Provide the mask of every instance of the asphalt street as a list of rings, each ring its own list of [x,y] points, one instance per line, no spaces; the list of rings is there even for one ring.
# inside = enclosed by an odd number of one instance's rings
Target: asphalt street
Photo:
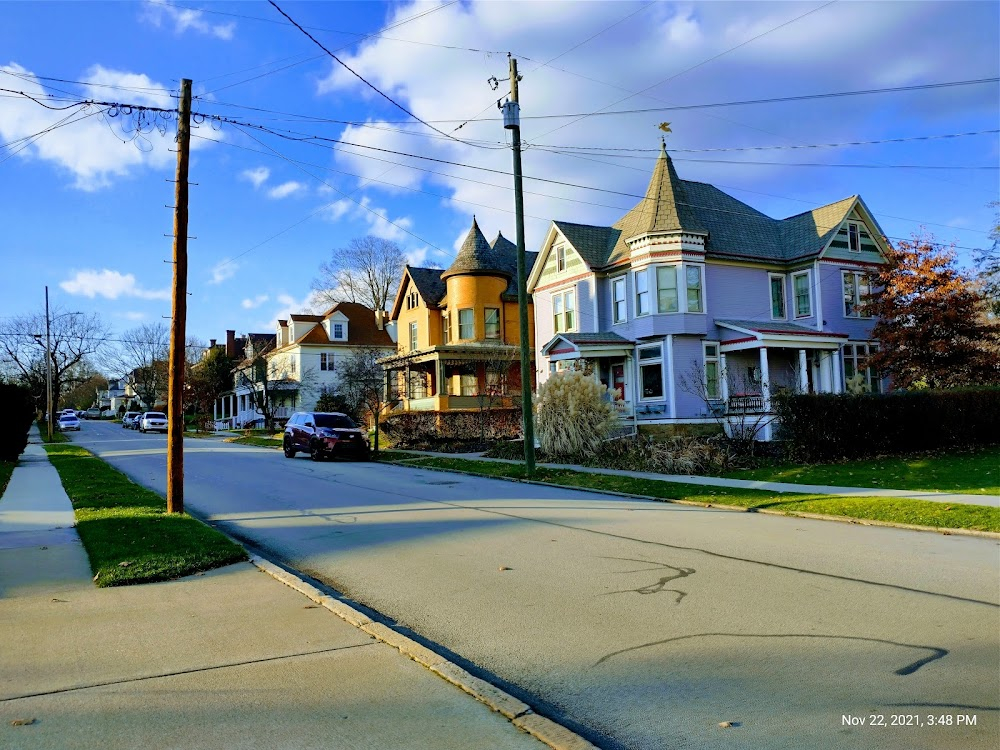
[[[286,459],[277,451],[188,438],[185,443],[185,493],[188,506],[220,527],[396,621],[473,666],[604,748],[888,748],[892,749],[995,748],[1000,740],[1000,548],[996,540],[704,509],[379,464]],[[118,424],[87,422],[73,441],[86,446],[137,481],[162,493],[165,488],[165,437],[123,430]]]

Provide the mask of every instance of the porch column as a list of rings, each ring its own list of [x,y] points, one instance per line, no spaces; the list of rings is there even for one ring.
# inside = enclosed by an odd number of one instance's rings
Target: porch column
[[[842,381],[842,368],[840,347],[839,347],[831,353],[831,358],[833,381],[833,393],[844,393],[844,387]]]
[[[764,412],[771,412],[771,399],[769,378],[767,347],[761,346],[760,351],[761,387],[763,402],[763,408]]]
[[[808,381],[807,360],[806,351],[803,349],[798,350],[799,362],[799,389],[800,393],[808,393]]]
[[[724,404],[728,404],[729,396],[728,375],[726,361],[726,354],[720,352],[719,359],[719,374],[720,396]]]
[[[833,366],[833,358],[832,353],[826,353],[828,356],[821,356],[819,369],[820,373],[820,391],[825,393],[834,392],[832,376]]]
[[[213,421],[216,421],[218,418],[218,399],[214,399],[216,400],[213,400]]]

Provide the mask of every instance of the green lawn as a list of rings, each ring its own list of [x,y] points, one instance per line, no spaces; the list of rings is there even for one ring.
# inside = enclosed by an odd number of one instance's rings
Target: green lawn
[[[804,513],[949,529],[966,529],[1000,533],[1000,508],[972,505],[938,503],[929,501],[889,498],[831,496],[797,493],[784,493],[705,486],[538,467],[533,479],[546,483],[639,495],[667,500],[775,511],[792,515]],[[525,478],[522,465],[461,459],[439,458],[418,458],[398,452],[382,452],[381,460],[401,463],[406,465],[458,470],[498,478]]]
[[[243,436],[239,437],[225,438],[224,442],[237,444],[280,449],[282,446],[282,437],[278,436],[252,436],[246,437]]]
[[[825,485],[915,490],[933,490],[972,494],[1000,495],[1000,445],[976,451],[906,457],[889,457],[873,460],[814,465],[781,465],[733,472],[723,475],[732,478]]]
[[[68,444],[46,446],[47,451],[74,506],[78,532],[89,557],[98,586],[119,586],[171,579],[227,565],[247,558],[245,551],[218,532],[186,514],[167,514],[163,497],[132,482],[123,474],[81,447]]]

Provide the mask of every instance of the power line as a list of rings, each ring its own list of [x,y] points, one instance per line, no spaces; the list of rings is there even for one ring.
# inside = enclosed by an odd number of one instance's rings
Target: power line
[[[441,130],[422,119],[370,82],[339,58],[293,19],[272,0],[267,1],[290,22],[334,60],[363,83],[386,100],[418,122],[446,137],[457,142],[472,146],[476,145],[453,136]],[[483,146],[476,146],[482,148],[487,148]]]

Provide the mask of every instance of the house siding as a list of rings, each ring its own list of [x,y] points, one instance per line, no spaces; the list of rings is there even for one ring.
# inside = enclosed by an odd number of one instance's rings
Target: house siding
[[[865,271],[866,267],[859,266],[848,263],[820,262],[820,266],[823,283],[823,313],[826,324],[825,329],[835,332],[848,334],[851,340],[866,340],[871,338],[871,332],[875,322],[873,318],[850,318],[844,315],[844,301],[842,271]]]
[[[690,336],[675,336],[673,340],[673,351],[676,407],[678,418],[695,418],[707,416],[707,406],[691,383],[685,386],[686,381],[696,379],[700,382],[703,372],[703,339]]]

